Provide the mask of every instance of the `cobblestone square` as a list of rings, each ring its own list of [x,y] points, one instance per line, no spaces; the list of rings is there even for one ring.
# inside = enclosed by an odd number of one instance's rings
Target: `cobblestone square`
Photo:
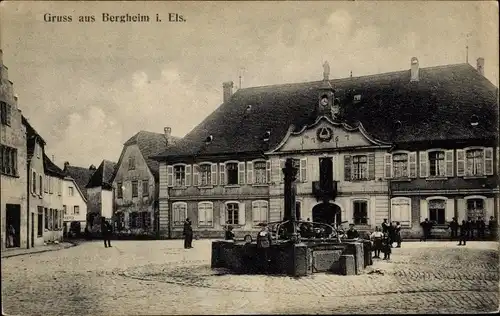
[[[195,241],[193,249],[183,250],[181,240],[175,241],[115,241],[112,248],[106,249],[100,241],[89,242],[67,249],[2,259],[2,282],[3,312],[8,315],[90,315],[233,314],[264,313],[270,314],[313,313],[337,314],[342,313],[471,313],[492,312],[498,310],[499,300],[498,244],[491,242],[471,242],[465,247],[459,247],[453,242],[407,242],[400,249],[394,248],[390,262],[377,261],[363,275],[345,276],[318,274],[298,279],[287,277],[256,275],[234,275],[210,269],[210,240]]]

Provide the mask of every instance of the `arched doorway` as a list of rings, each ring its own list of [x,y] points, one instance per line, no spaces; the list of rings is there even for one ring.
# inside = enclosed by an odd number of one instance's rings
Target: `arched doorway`
[[[312,210],[313,222],[330,224],[334,223],[339,224],[342,222],[341,213],[341,209],[338,205],[331,203],[321,203],[314,206]]]

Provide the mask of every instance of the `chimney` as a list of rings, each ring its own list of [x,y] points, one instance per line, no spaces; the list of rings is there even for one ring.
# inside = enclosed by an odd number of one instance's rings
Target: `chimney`
[[[416,57],[412,57],[411,60],[411,82],[418,81],[419,81],[419,63],[417,58]]]
[[[96,167],[92,164],[89,168],[90,171],[95,171],[96,169]]]
[[[67,160],[65,163],[64,161],[64,167],[65,171],[67,168],[67,166],[68,168],[70,164]]]
[[[52,156],[52,162],[56,161],[55,160],[55,156],[53,154]]]
[[[484,66],[485,62],[484,58],[480,57],[477,60],[477,70],[483,77],[484,75]]]
[[[164,127],[164,133],[166,144],[167,147],[170,143],[171,137],[171,127]]]
[[[230,82],[224,82],[223,85],[223,103],[228,102],[233,93],[233,85],[234,85],[232,81],[228,81]]]

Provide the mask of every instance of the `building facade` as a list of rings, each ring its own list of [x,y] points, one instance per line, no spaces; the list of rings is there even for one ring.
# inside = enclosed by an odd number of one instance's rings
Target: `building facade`
[[[77,233],[83,233],[86,227],[87,213],[87,200],[80,187],[74,179],[68,176],[63,179],[62,197],[63,209],[63,230],[67,232]]]
[[[159,198],[161,234],[175,238],[182,236],[182,223],[187,216],[192,220],[196,235],[221,238],[223,225],[232,224],[237,236],[256,231],[258,223],[281,220],[284,214],[282,168],[286,158],[296,159],[299,172],[297,180],[297,214],[299,218],[328,223],[353,223],[361,230],[372,230],[385,220],[402,223],[404,237],[421,235],[420,222],[428,218],[436,223],[436,233],[446,233],[446,225],[455,216],[460,220],[472,217],[498,220],[499,199],[498,172],[498,89],[483,76],[484,60],[479,58],[477,69],[465,64],[419,68],[418,59],[412,57],[409,70],[368,76],[329,80],[329,65],[324,65],[323,81],[242,89],[233,94],[231,83],[224,83],[224,103],[173,147],[154,157],[160,162],[160,185]]]
[[[63,217],[64,213],[63,200],[63,183],[65,176],[63,171],[49,159],[47,155],[43,154],[44,170],[43,196],[44,210],[43,224],[40,220],[40,218],[37,220],[38,232],[40,227],[44,227],[43,238],[44,243],[51,243],[62,240],[63,236]]]
[[[17,98],[13,92],[13,84],[8,78],[8,69],[3,63],[3,53],[0,49],[0,183],[1,237],[1,249],[3,250],[9,246],[26,248],[30,247],[30,240],[28,222],[29,215],[27,203],[27,189],[26,134],[26,129],[22,122],[22,115],[17,105]],[[10,225],[13,229],[13,245],[8,244],[9,230]]]
[[[100,217],[105,217],[106,219],[111,220],[113,216],[113,194],[112,179],[115,171],[116,163],[107,160],[103,160],[100,165],[90,178],[86,187],[88,199],[87,200],[87,223],[91,232],[96,232],[100,231],[101,225]]]
[[[159,163],[149,157],[159,152],[166,150],[168,143],[173,143],[177,138],[170,136],[170,130],[166,128],[164,134],[142,131],[139,132],[124,143],[124,147],[120,156],[113,179],[114,197],[114,223],[116,231],[126,231],[132,234],[151,233],[157,231],[158,221],[157,217],[158,213],[158,203]]]

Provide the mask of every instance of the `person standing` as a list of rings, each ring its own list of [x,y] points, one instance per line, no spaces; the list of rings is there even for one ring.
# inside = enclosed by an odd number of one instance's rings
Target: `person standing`
[[[234,240],[235,234],[234,236],[233,230],[233,226],[229,225],[230,226],[227,226],[225,233],[225,240]]]
[[[375,227],[375,231],[370,235],[370,240],[372,241],[373,245],[373,249],[375,253],[374,257],[372,258],[380,258],[380,252],[382,248],[382,241],[384,234],[381,232],[379,226]]]
[[[382,241],[382,250],[384,254],[384,256],[383,260],[390,260],[390,256],[392,252],[392,246],[390,236],[389,238],[388,234],[384,234],[384,237]]]
[[[104,242],[105,248],[112,247],[110,241],[112,233],[112,228],[111,224],[107,221],[106,221],[105,217],[101,217],[101,223],[102,221],[101,230]]]
[[[451,236],[450,236],[452,241],[456,239],[458,236],[459,223],[458,222],[456,217],[453,217],[452,221],[449,223],[449,227],[451,231]]]
[[[460,228],[460,231],[459,242],[458,246],[464,245],[465,247],[468,235],[468,231],[467,231],[469,226],[465,220],[463,220],[462,223],[459,228]]]
[[[395,238],[395,242],[397,243],[397,248],[401,248],[402,237],[401,236],[401,226],[400,222],[396,222],[395,230],[394,234]]]
[[[257,247],[259,255],[259,260],[261,263],[261,268],[263,272],[267,272],[269,268],[270,258],[269,252],[272,242],[272,237],[267,225],[264,225],[257,235]]]
[[[15,247],[15,229],[13,225],[11,223],[8,228],[8,245],[6,245],[10,248],[11,247]]]
[[[477,235],[478,239],[484,239],[485,236],[486,224],[482,218],[483,217],[478,217],[477,222],[476,220]]]
[[[391,222],[390,223],[388,228],[388,232],[387,232],[389,240],[389,244],[391,248],[393,247],[393,243],[396,242],[396,238],[395,234],[396,232],[396,228],[395,223]]]
[[[421,237],[420,241],[427,241],[428,237],[429,238],[432,226],[432,223],[427,219],[429,218],[425,218],[425,220],[420,224],[422,228],[423,234],[422,239]]]
[[[184,223],[183,233],[184,237],[184,247],[185,249],[189,249],[192,248],[192,244],[193,234],[192,226],[191,222],[189,218],[186,218],[185,222]]]
[[[357,230],[354,228],[354,224],[350,224],[349,227],[349,228],[346,233],[347,237],[347,239],[354,239],[359,238],[359,234]]]
[[[382,229],[382,233],[386,234],[387,232],[388,234],[389,228],[389,222],[388,224],[387,219],[384,219],[382,225],[381,223]]]
[[[497,238],[497,227],[498,227],[496,219],[492,216],[491,216],[489,220],[488,227],[490,237],[492,240],[496,240]]]
[[[474,228],[475,224],[472,220],[471,217],[468,217],[468,219],[466,223],[466,228],[467,238],[468,240],[472,240],[474,236]]]

